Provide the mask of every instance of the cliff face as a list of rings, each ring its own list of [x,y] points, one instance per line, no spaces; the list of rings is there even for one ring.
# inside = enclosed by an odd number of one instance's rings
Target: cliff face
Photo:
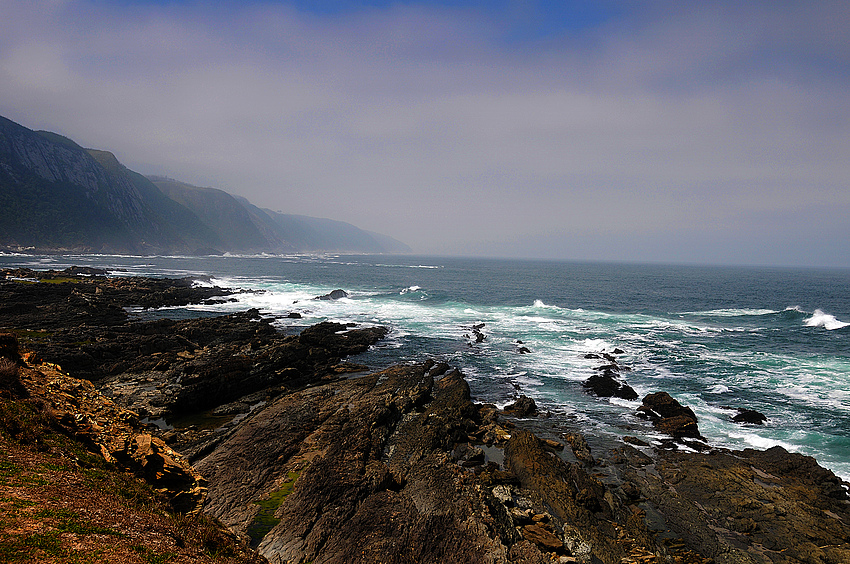
[[[135,414],[121,409],[100,394],[90,382],[69,377],[52,364],[43,363],[24,351],[21,356],[14,334],[0,333],[0,490],[0,553],[4,562],[127,562],[256,563],[267,562],[241,543],[218,522],[198,512],[206,493],[205,482],[183,457],[144,430]]]
[[[127,179],[110,174],[86,151],[69,140],[53,135],[34,132],[5,119],[0,118],[0,235],[3,239],[23,245],[39,245],[98,250],[107,245],[135,251],[133,243],[151,227],[151,218],[147,217],[141,196]]]
[[[165,178],[151,177],[152,182],[165,194],[194,212],[204,223],[212,228],[225,245],[231,248],[253,251],[287,252],[324,251],[376,253],[403,253],[411,250],[407,245],[384,235],[371,233],[345,222],[299,215],[284,214],[257,207],[244,198],[233,196],[221,190],[194,186]]]
[[[48,182],[73,184],[78,187],[86,197],[91,198],[114,183],[113,191],[120,195],[136,201],[135,212],[139,213],[138,196],[129,184],[110,178],[107,172],[87,151],[70,140],[54,134],[42,134],[31,131],[4,118],[0,119],[0,154],[3,158],[1,167],[18,183],[24,182],[26,176],[34,175]]]

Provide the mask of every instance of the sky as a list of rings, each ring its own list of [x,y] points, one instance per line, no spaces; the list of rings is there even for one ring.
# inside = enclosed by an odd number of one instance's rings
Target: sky
[[[758,0],[405,1],[330,1],[0,0],[0,114],[29,128],[60,132],[86,147],[111,150],[126,167],[244,196],[260,207],[344,221],[397,238],[422,254],[645,262],[850,267],[850,2]]]

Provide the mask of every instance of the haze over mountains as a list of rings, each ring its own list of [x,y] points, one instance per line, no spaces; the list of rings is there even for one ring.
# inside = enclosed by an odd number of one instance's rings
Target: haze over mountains
[[[192,186],[169,178],[147,177],[126,168],[108,151],[85,149],[66,137],[46,131],[34,131],[0,116],[0,249],[145,254],[278,253],[328,251],[376,253],[399,253],[411,251],[407,245],[389,237],[363,230],[344,222],[282,213],[260,208],[245,199],[217,189]]]

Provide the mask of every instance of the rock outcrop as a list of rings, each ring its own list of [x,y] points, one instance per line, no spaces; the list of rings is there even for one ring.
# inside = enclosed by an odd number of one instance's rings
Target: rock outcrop
[[[588,392],[603,398],[615,397],[628,400],[634,400],[638,398],[637,392],[629,385],[619,380],[621,371],[628,371],[628,367],[621,367],[612,353],[589,353],[584,358],[589,359],[604,359],[609,363],[593,369],[597,372],[584,381],[583,385]],[[615,354],[622,354],[621,349],[615,349]]]
[[[653,425],[660,431],[678,439],[691,438],[705,440],[700,434],[697,422],[697,418],[693,411],[688,407],[683,406],[666,392],[655,392],[644,397],[642,405],[637,410],[639,415],[652,421]]]
[[[490,405],[475,405],[461,373],[444,362],[398,365],[373,373],[347,359],[386,336],[386,328],[324,323],[284,336],[257,309],[209,319],[132,322],[124,312],[116,289],[145,287],[146,281],[94,280],[80,284],[28,285],[45,291],[46,300],[20,298],[0,313],[0,325],[10,327],[8,319],[29,323],[20,355],[15,339],[0,334],[0,356],[17,378],[50,413],[57,426],[103,458],[144,478],[184,512],[200,507],[274,562],[438,562],[630,564],[833,563],[850,561],[850,502],[846,484],[809,458],[780,449],[732,451],[713,448],[702,441],[694,412],[663,392],[647,395],[638,411],[672,439],[654,449],[649,438],[629,437],[613,452],[593,451],[582,433],[551,428],[551,420],[519,420],[535,412],[533,400],[521,397],[507,414]],[[138,417],[179,416],[201,408],[231,421],[215,429],[188,427],[165,430],[142,424]],[[171,292],[166,281],[156,302],[200,298],[191,285]],[[55,353],[84,373],[97,375],[95,383],[72,378],[56,365]],[[705,452],[672,450],[674,439]],[[49,327],[39,323],[39,312],[57,324]],[[73,360],[73,347],[86,356]],[[609,366],[617,360],[605,352]]]
[[[714,451],[710,453],[689,453],[673,451],[657,451],[651,464],[631,457],[636,464],[624,466],[624,479],[638,491],[634,510],[653,524],[654,529],[674,534],[695,551],[719,564],[746,563],[834,563],[850,561],[850,524],[846,486],[830,472],[818,466],[812,458],[790,453],[778,446],[765,451]]]
[[[185,513],[199,512],[206,495],[206,482],[184,457],[169,447],[160,439],[144,431],[135,413],[122,409],[98,392],[91,382],[73,378],[59,371],[51,363],[21,367],[21,379],[31,395],[37,397],[50,411],[52,416],[65,433],[87,445],[91,451],[99,453],[108,461],[137,474],[168,498],[175,510]]]

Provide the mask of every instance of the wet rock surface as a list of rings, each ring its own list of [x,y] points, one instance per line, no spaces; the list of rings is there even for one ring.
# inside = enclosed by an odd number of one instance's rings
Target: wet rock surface
[[[666,392],[655,392],[644,397],[642,404],[638,409],[638,415],[650,420],[659,431],[678,439],[689,438],[705,440],[700,434],[696,415],[689,407],[683,406]]]
[[[588,393],[604,398],[615,397],[628,400],[634,400],[638,398],[637,392],[629,385],[621,381],[620,373],[629,371],[629,367],[619,365],[615,354],[622,354],[623,350],[615,349],[614,354],[608,353],[589,353],[585,355],[585,359],[602,359],[608,363],[594,368],[597,373],[585,380],[583,384]]]
[[[387,329],[322,323],[291,335],[282,334],[260,310],[204,319],[133,321],[124,308],[144,298],[148,304],[172,305],[228,296],[232,292],[173,281],[106,278],[95,272],[65,273],[54,284],[1,281],[0,324],[18,338],[0,337],[0,353],[11,366],[42,366],[26,385],[48,400],[65,430],[169,494],[173,504],[186,512],[202,506],[273,562],[570,562],[616,564],[643,563],[837,563],[850,561],[850,505],[845,484],[811,459],[776,448],[765,451],[716,449],[702,442],[694,413],[664,392],[647,395],[638,411],[679,446],[701,444],[704,452],[673,450],[648,437],[627,437],[614,452],[594,452],[580,431],[545,433],[551,422],[533,417],[534,400],[520,398],[509,410],[473,403],[462,375],[446,363],[433,361],[391,367],[374,373],[348,359],[384,338]],[[216,425],[144,426],[144,420],[182,417],[202,410]],[[614,379],[627,370],[615,362],[620,350],[594,356],[608,363],[597,371]],[[17,271],[12,278],[37,278],[37,273]]]
[[[653,525],[661,534],[676,536],[698,553],[720,564],[745,562],[770,563],[792,563],[796,562],[833,563],[850,561],[850,523],[846,490],[832,473],[818,466],[812,458],[790,453],[778,446],[765,451],[715,451],[710,454],[658,451],[652,463],[642,467],[626,466],[624,475],[643,501],[637,504],[638,510],[654,516]]]

